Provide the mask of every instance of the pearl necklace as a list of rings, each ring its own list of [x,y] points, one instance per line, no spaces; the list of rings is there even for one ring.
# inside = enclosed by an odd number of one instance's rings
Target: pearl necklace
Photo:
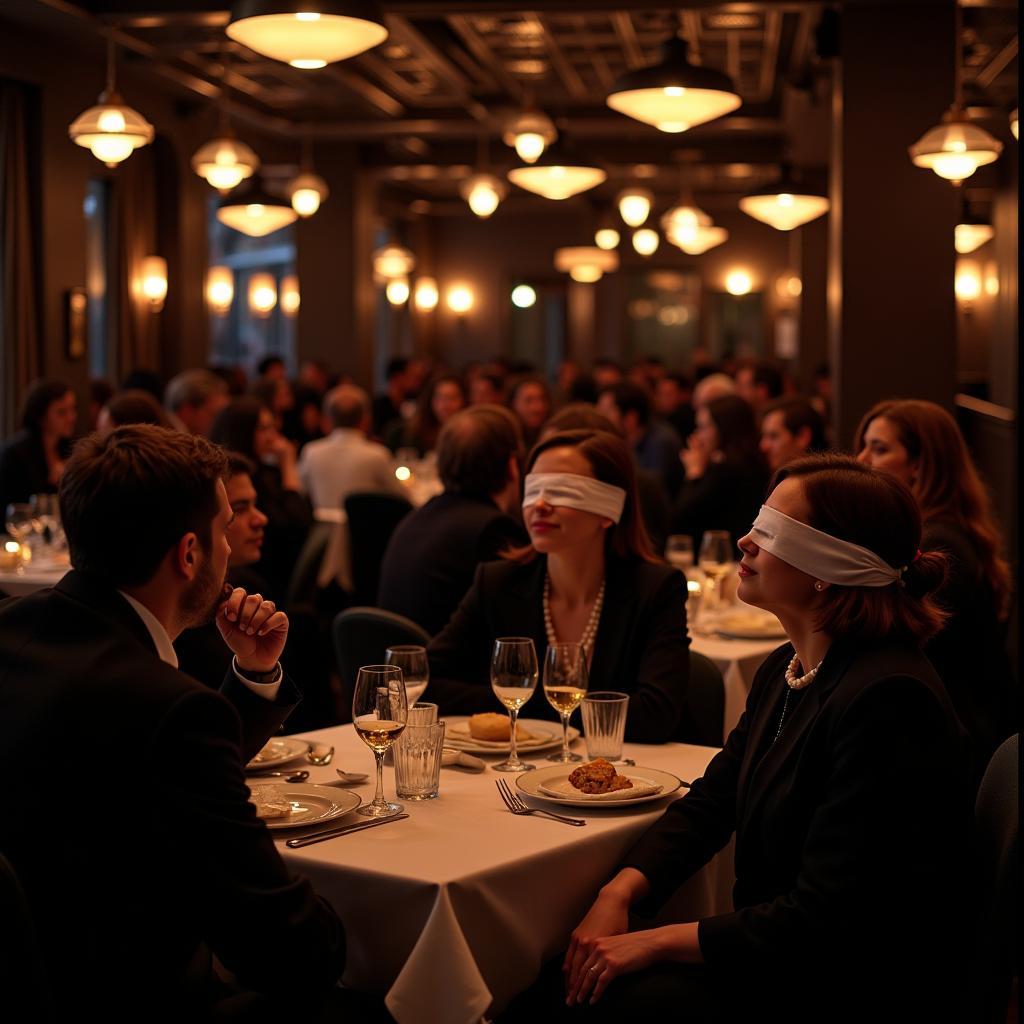
[[[793,690],[799,690],[804,688],[812,682],[819,670],[823,661],[821,661],[804,675],[799,677],[794,676],[799,662],[799,657],[795,653],[785,671],[785,680],[788,687]]]
[[[602,609],[605,591],[605,580],[603,579],[592,609],[579,642],[589,659],[594,643]],[[543,614],[547,641],[550,646],[559,642],[554,627],[550,607],[550,576],[546,573],[543,592]]]

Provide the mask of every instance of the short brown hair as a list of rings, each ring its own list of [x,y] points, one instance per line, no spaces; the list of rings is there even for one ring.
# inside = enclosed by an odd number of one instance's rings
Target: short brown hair
[[[438,437],[437,456],[438,472],[446,492],[481,498],[486,498],[502,490],[509,480],[508,461],[513,455],[521,460],[523,449],[522,436],[518,420],[508,409],[494,404],[482,404],[457,412],[442,428]]]
[[[148,392],[140,389],[127,389],[112,396],[106,403],[105,407],[112,423],[116,426],[145,423],[166,427],[170,425],[168,418],[155,397]]]
[[[893,567],[902,570],[900,581],[885,587],[831,586],[825,590],[816,628],[833,637],[850,637],[869,642],[895,637],[923,643],[940,630],[946,616],[928,596],[945,578],[947,559],[939,552],[920,552],[921,515],[908,487],[891,475],[873,470],[848,456],[829,454],[808,456],[794,460],[777,471],[771,483],[769,493],[785,478],[799,479],[810,510],[809,525],[832,536],[867,548]]]
[[[223,451],[204,438],[150,425],[132,425],[118,428],[105,438],[92,434],[78,443],[62,475],[59,488],[61,515],[74,569],[98,575],[116,587],[144,584],[153,577],[166,553],[188,532],[196,533],[205,551],[211,549],[211,525],[219,510],[216,483],[224,475],[228,461]]]
[[[761,413],[762,424],[770,413],[781,412],[785,429],[794,436],[802,429],[806,428],[810,435],[807,451],[812,453],[826,450],[827,444],[824,419],[807,398],[800,396],[791,396],[775,400],[764,407]]]

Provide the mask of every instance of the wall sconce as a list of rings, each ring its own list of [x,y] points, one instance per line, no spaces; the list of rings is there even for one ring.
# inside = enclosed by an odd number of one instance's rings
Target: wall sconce
[[[216,265],[210,267],[207,273],[206,286],[206,295],[208,304],[212,312],[218,316],[224,316],[230,309],[234,295],[234,275],[229,267]]]
[[[389,303],[394,306],[400,306],[408,301],[410,293],[410,288],[407,278],[401,277],[389,280],[385,288],[386,297]]]
[[[290,318],[294,318],[300,309],[301,298],[298,277],[294,275],[286,275],[281,282],[280,302],[282,312]]]
[[[956,266],[954,284],[956,298],[966,310],[970,309],[974,300],[978,299],[982,292],[982,282],[981,275],[978,265],[972,260],[958,260]]]
[[[147,256],[142,259],[140,266],[140,277],[142,293],[149,305],[152,312],[159,312],[163,308],[168,288],[167,263],[164,258],[157,256]]]
[[[734,296],[741,296],[751,293],[753,286],[753,282],[750,274],[744,270],[740,269],[734,269],[729,272],[725,279],[725,287],[727,292]]]
[[[414,295],[414,302],[418,310],[429,312],[436,308],[439,300],[439,293],[436,280],[431,277],[422,277],[417,282]]]
[[[446,297],[446,303],[449,309],[458,316],[463,316],[471,310],[474,304],[474,294],[468,286],[463,284],[457,284],[449,288]]]
[[[277,303],[277,289],[274,277],[268,273],[262,272],[251,275],[249,282],[248,293],[249,307],[253,314],[260,318],[265,318],[269,317]]]

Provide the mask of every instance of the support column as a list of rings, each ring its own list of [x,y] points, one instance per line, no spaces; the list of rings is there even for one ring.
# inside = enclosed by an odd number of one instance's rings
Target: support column
[[[799,305],[799,342],[798,373],[801,390],[806,394],[811,394],[815,369],[829,360],[828,343],[828,312],[826,299],[830,218],[827,214],[797,229],[799,246],[799,269],[802,286]]]

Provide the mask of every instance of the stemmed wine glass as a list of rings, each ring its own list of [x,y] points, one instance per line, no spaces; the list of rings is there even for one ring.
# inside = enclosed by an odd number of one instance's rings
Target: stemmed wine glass
[[[353,725],[360,738],[373,750],[376,761],[376,792],[372,803],[359,807],[357,813],[372,817],[390,816],[403,810],[401,805],[387,802],[383,795],[382,771],[384,754],[404,730],[407,722],[408,703],[401,669],[393,665],[372,665],[359,668],[353,700]]]
[[[732,569],[732,545],[730,532],[722,530],[710,530],[703,533],[699,555],[699,567],[706,575],[708,579],[702,603],[702,613],[715,612],[722,610],[721,585]]]
[[[569,751],[568,740],[568,726],[572,712],[579,706],[588,688],[588,670],[585,650],[580,643],[555,643],[548,646],[545,658],[543,684],[545,697],[560,715],[563,728],[563,744],[560,752],[549,756],[548,760],[563,763],[582,761],[581,755]]]
[[[39,527],[44,543],[51,547],[55,546],[57,531],[60,524],[60,514],[57,494],[41,493],[30,496],[30,503],[35,519],[40,525]]]
[[[535,648],[532,639],[519,637],[496,639],[491,664],[491,680],[493,690],[499,701],[508,709],[510,717],[510,754],[508,760],[492,766],[494,770],[504,772],[517,772],[532,770],[535,766],[522,761],[518,758],[516,734],[518,712],[534,693],[538,679],[538,666]]]
[[[6,506],[5,519],[7,533],[24,548],[27,544],[29,538],[35,530],[36,522],[31,506],[26,503],[13,503]],[[20,575],[24,573],[24,552],[17,565],[16,573]]]
[[[402,671],[408,703],[410,708],[421,698],[429,682],[429,664],[426,648],[418,645],[397,645],[386,648],[385,664],[398,666]]]

